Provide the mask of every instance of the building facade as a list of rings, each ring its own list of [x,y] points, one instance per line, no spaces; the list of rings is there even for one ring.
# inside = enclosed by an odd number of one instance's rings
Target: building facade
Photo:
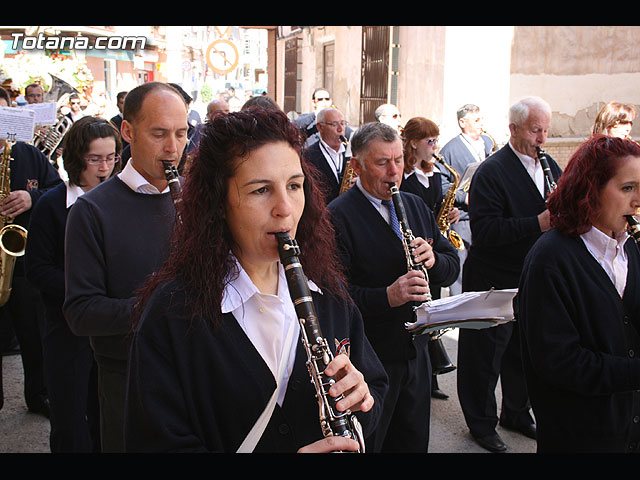
[[[487,131],[501,144],[509,137],[507,113],[510,105],[524,96],[537,95],[548,101],[554,112],[546,150],[564,165],[576,146],[587,137],[598,110],[610,100],[640,106],[640,91],[635,87],[640,79],[640,27],[634,26],[313,26],[309,27],[278,27],[278,50],[285,66],[279,76],[278,102],[293,115],[311,110],[311,93],[317,87],[329,88],[334,101],[352,126],[373,120],[374,108],[383,103],[393,103],[398,107],[405,122],[415,116],[424,116],[440,124],[441,145],[458,133],[456,110],[464,104],[473,103],[481,107]]]

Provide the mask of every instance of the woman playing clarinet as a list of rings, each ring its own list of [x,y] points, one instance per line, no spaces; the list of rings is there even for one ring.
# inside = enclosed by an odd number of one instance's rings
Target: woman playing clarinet
[[[279,254],[279,235],[285,233],[297,242],[299,267],[304,272],[317,317],[333,357],[323,373],[336,381],[327,387],[329,395],[342,398],[336,402],[336,410],[356,414],[366,435],[375,427],[388,381],[384,369],[364,334],[361,315],[345,290],[342,269],[336,256],[334,236],[312,167],[300,158],[303,144],[299,131],[282,112],[257,108],[215,117],[204,128],[198,152],[185,179],[177,209],[181,221],[176,223],[171,251],[165,263],[141,291],[134,318],[135,328],[131,349],[125,435],[127,452],[187,451],[236,452],[358,451],[358,441],[341,435],[325,435],[320,423],[318,400],[306,365],[309,360],[300,339],[301,329]]]
[[[640,205],[640,147],[632,141],[598,135],[589,139],[574,153],[548,202],[552,228],[540,237],[526,259],[519,288],[519,317],[524,365],[528,390],[537,425],[538,452],[636,452],[640,450],[640,315],[640,251],[635,240],[629,236],[627,216],[632,215]]]

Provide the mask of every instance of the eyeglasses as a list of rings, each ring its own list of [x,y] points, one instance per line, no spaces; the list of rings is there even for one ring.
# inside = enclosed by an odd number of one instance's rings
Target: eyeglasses
[[[433,145],[438,143],[439,139],[437,138],[430,138],[432,139],[428,139],[427,142],[429,145]]]
[[[319,101],[330,101],[330,97],[318,97],[314,100]]]
[[[88,165],[90,165],[94,166],[99,165],[106,161],[107,165],[112,165],[119,162],[121,158],[119,155],[115,155],[117,156],[104,158],[98,157],[89,157],[85,158],[85,162],[86,161]]]
[[[339,126],[343,127],[344,128],[349,123],[345,121],[341,121],[339,122],[319,122],[322,124],[330,126],[334,128],[336,128]]]

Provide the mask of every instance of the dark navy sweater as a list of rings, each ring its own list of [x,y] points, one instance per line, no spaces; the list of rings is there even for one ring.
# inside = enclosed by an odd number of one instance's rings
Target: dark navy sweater
[[[168,244],[175,218],[175,209],[170,193],[152,195],[133,192],[119,177],[115,176],[78,198],[70,212],[67,222],[65,246],[65,270],[66,292],[63,310],[71,330],[77,335],[90,336],[97,364],[125,374],[128,351],[128,335],[130,331],[130,317],[135,299],[134,292],[142,285],[146,278],[161,266],[168,251]]]

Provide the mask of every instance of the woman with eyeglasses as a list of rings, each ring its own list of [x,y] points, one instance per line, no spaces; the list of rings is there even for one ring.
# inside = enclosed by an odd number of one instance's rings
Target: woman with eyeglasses
[[[96,381],[93,354],[88,338],[74,335],[69,328],[62,312],[65,291],[64,270],[64,242],[67,214],[77,198],[100,184],[119,171],[121,144],[119,132],[108,120],[88,115],[76,121],[65,135],[63,164],[69,178],[42,196],[32,212],[25,258],[27,278],[40,290],[45,306],[45,326],[43,337],[44,374],[49,396],[51,429],[50,440],[51,451],[55,453],[99,452],[99,425]]]
[[[436,216],[439,212],[443,199],[441,174],[434,157],[438,150],[439,128],[432,120],[422,117],[414,117],[407,122],[402,133],[404,156],[404,178],[401,186],[401,190],[416,194],[422,198]],[[457,222],[459,215],[459,211],[456,207],[451,213],[449,220],[453,223]]]
[[[400,189],[406,192],[412,193],[422,198],[429,208],[437,215],[441,207],[444,196],[442,185],[441,173],[436,163],[434,156],[438,150],[439,127],[432,120],[422,117],[413,117],[406,123],[402,134],[404,157],[404,177]],[[431,394],[433,398],[447,399],[448,395],[438,388],[437,375],[433,374]],[[460,213],[457,208],[453,208],[449,215],[449,220],[452,224],[458,221]],[[440,298],[440,286],[433,285],[430,290],[434,299]]]
[[[633,106],[617,102],[609,102],[601,108],[596,118],[592,127],[592,135],[601,134],[614,137],[623,138],[629,138],[635,115],[635,110]]]

